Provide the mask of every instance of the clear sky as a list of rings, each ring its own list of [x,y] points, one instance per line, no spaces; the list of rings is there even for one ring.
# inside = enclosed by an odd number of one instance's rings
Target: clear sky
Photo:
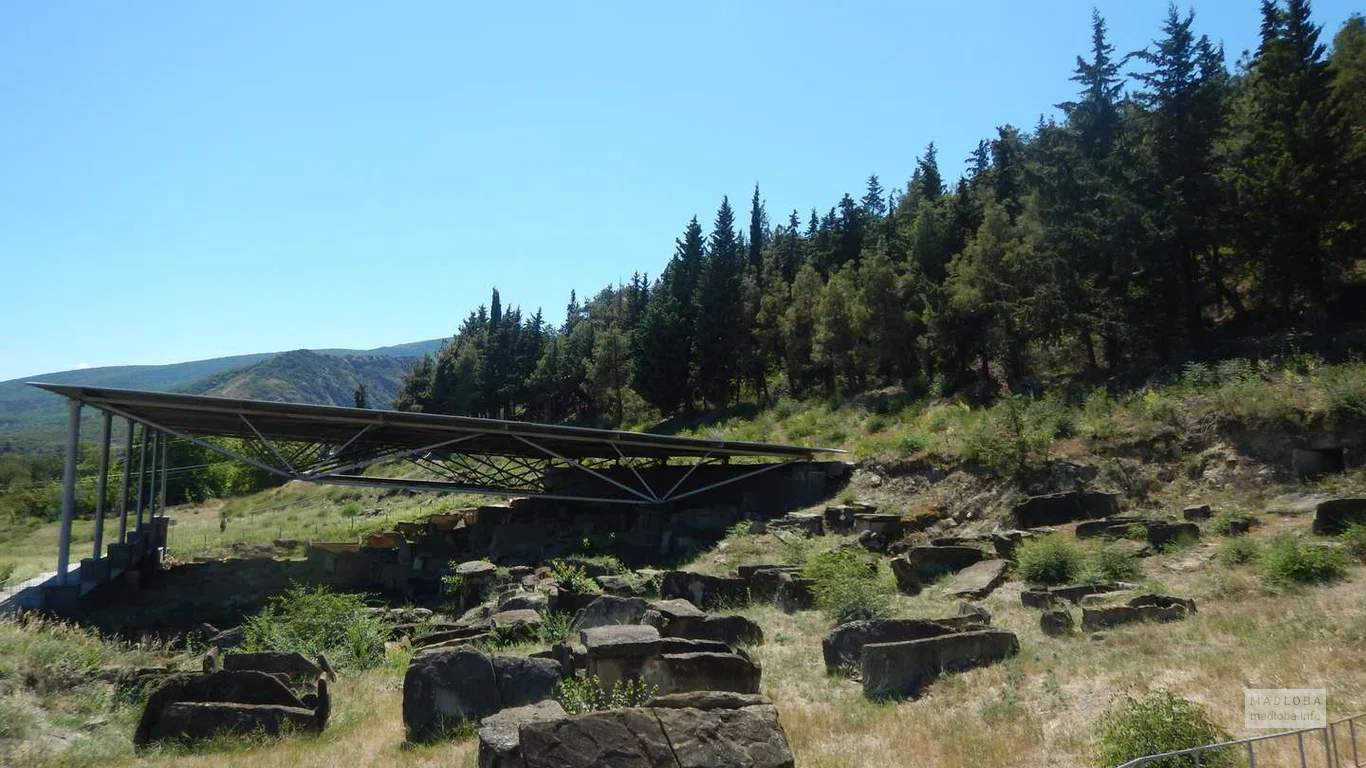
[[[570,287],[585,295],[638,270],[658,274],[689,217],[709,223],[724,194],[745,214],[756,181],[776,223],[792,209],[828,208],[875,172],[887,187],[904,185],[926,143],[936,141],[944,174],[955,177],[972,147],[1006,121],[1027,127],[1075,91],[1068,74],[1089,43],[1090,3],[1070,0],[921,2],[576,2],[518,3],[267,1],[12,0],[0,11],[0,380],[87,365],[157,363],[305,347],[371,347],[449,335],[496,284],[504,299],[560,323]],[[1224,42],[1232,59],[1256,42],[1259,0],[1208,0],[1196,5],[1198,30]],[[1098,4],[1122,53],[1156,38],[1166,5],[1157,0],[1106,0]],[[1327,43],[1355,6],[1344,0],[1317,0],[1314,9]]]

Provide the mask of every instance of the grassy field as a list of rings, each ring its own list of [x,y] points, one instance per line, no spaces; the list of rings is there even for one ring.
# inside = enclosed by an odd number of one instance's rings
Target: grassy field
[[[825,675],[819,644],[832,622],[815,610],[789,615],[764,604],[737,609],[764,627],[767,643],[752,650],[764,668],[762,690],[777,704],[799,765],[809,768],[894,768],[914,754],[917,765],[959,768],[982,766],[1050,766],[1076,768],[1093,764],[1095,721],[1116,696],[1164,689],[1205,704],[1218,724],[1241,736],[1243,687],[1327,687],[1330,716],[1366,712],[1366,575],[1355,565],[1344,580],[1322,586],[1280,588],[1262,582],[1255,564],[1228,566],[1213,556],[1222,538],[1143,559],[1143,579],[1169,593],[1196,598],[1200,612],[1180,623],[1136,625],[1113,629],[1096,638],[1081,632],[1066,638],[1049,638],[1038,630],[1038,612],[1020,606],[1021,583],[1013,580],[982,602],[992,612],[994,624],[1019,634],[1022,653],[1002,664],[941,678],[917,701],[870,703],[856,682]],[[4,622],[0,627],[0,660],[0,686],[0,749],[6,765],[323,766],[354,762],[400,766],[475,765],[476,746],[471,740],[415,748],[403,742],[400,715],[404,652],[395,653],[382,667],[345,677],[335,690],[333,723],[324,734],[275,741],[211,744],[193,753],[177,749],[135,756],[129,738],[137,708],[130,704],[111,706],[109,687],[92,679],[101,665],[168,661],[192,668],[197,657],[164,649],[102,642],[83,632],[49,625],[25,630]],[[726,570],[745,562],[774,561],[802,554],[772,535],[732,537],[692,565],[699,570]],[[894,598],[895,615],[933,618],[956,613],[958,604],[933,587],[920,596]],[[1250,536],[1265,543],[1281,533],[1306,530],[1309,518],[1268,515]],[[834,543],[820,538],[806,545],[808,553]],[[1268,752],[1259,754],[1260,764],[1281,764]]]

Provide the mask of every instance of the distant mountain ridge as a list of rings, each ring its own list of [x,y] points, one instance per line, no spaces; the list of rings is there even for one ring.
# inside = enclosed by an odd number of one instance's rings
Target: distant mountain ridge
[[[48,450],[60,444],[64,419],[63,400],[51,394],[26,385],[32,381],[186,393],[321,404],[351,405],[353,392],[359,383],[365,383],[372,407],[390,407],[404,373],[420,356],[437,351],[446,339],[434,339],[366,350],[332,349],[249,354],[163,365],[114,366],[54,372],[0,382],[0,450]]]

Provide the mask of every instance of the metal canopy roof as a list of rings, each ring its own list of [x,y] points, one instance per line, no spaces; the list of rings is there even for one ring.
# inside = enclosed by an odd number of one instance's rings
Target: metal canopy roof
[[[549,454],[568,459],[638,459],[757,457],[780,459],[809,459],[818,453],[844,453],[836,449],[765,443],[691,438],[625,431],[445,415],[265,401],[36,382],[29,383],[34,386],[166,431],[199,437],[230,437],[306,443],[346,443],[353,449],[422,449],[473,454],[543,458]]]

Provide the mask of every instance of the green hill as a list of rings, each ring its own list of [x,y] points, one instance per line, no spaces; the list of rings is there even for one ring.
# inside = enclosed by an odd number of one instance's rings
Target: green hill
[[[352,406],[354,390],[362,383],[366,386],[372,407],[387,408],[392,404],[403,375],[411,366],[416,358],[379,355],[357,355],[339,356],[304,350],[299,350],[275,355],[248,367],[228,370],[177,389],[189,393],[238,398],[333,405]]]

